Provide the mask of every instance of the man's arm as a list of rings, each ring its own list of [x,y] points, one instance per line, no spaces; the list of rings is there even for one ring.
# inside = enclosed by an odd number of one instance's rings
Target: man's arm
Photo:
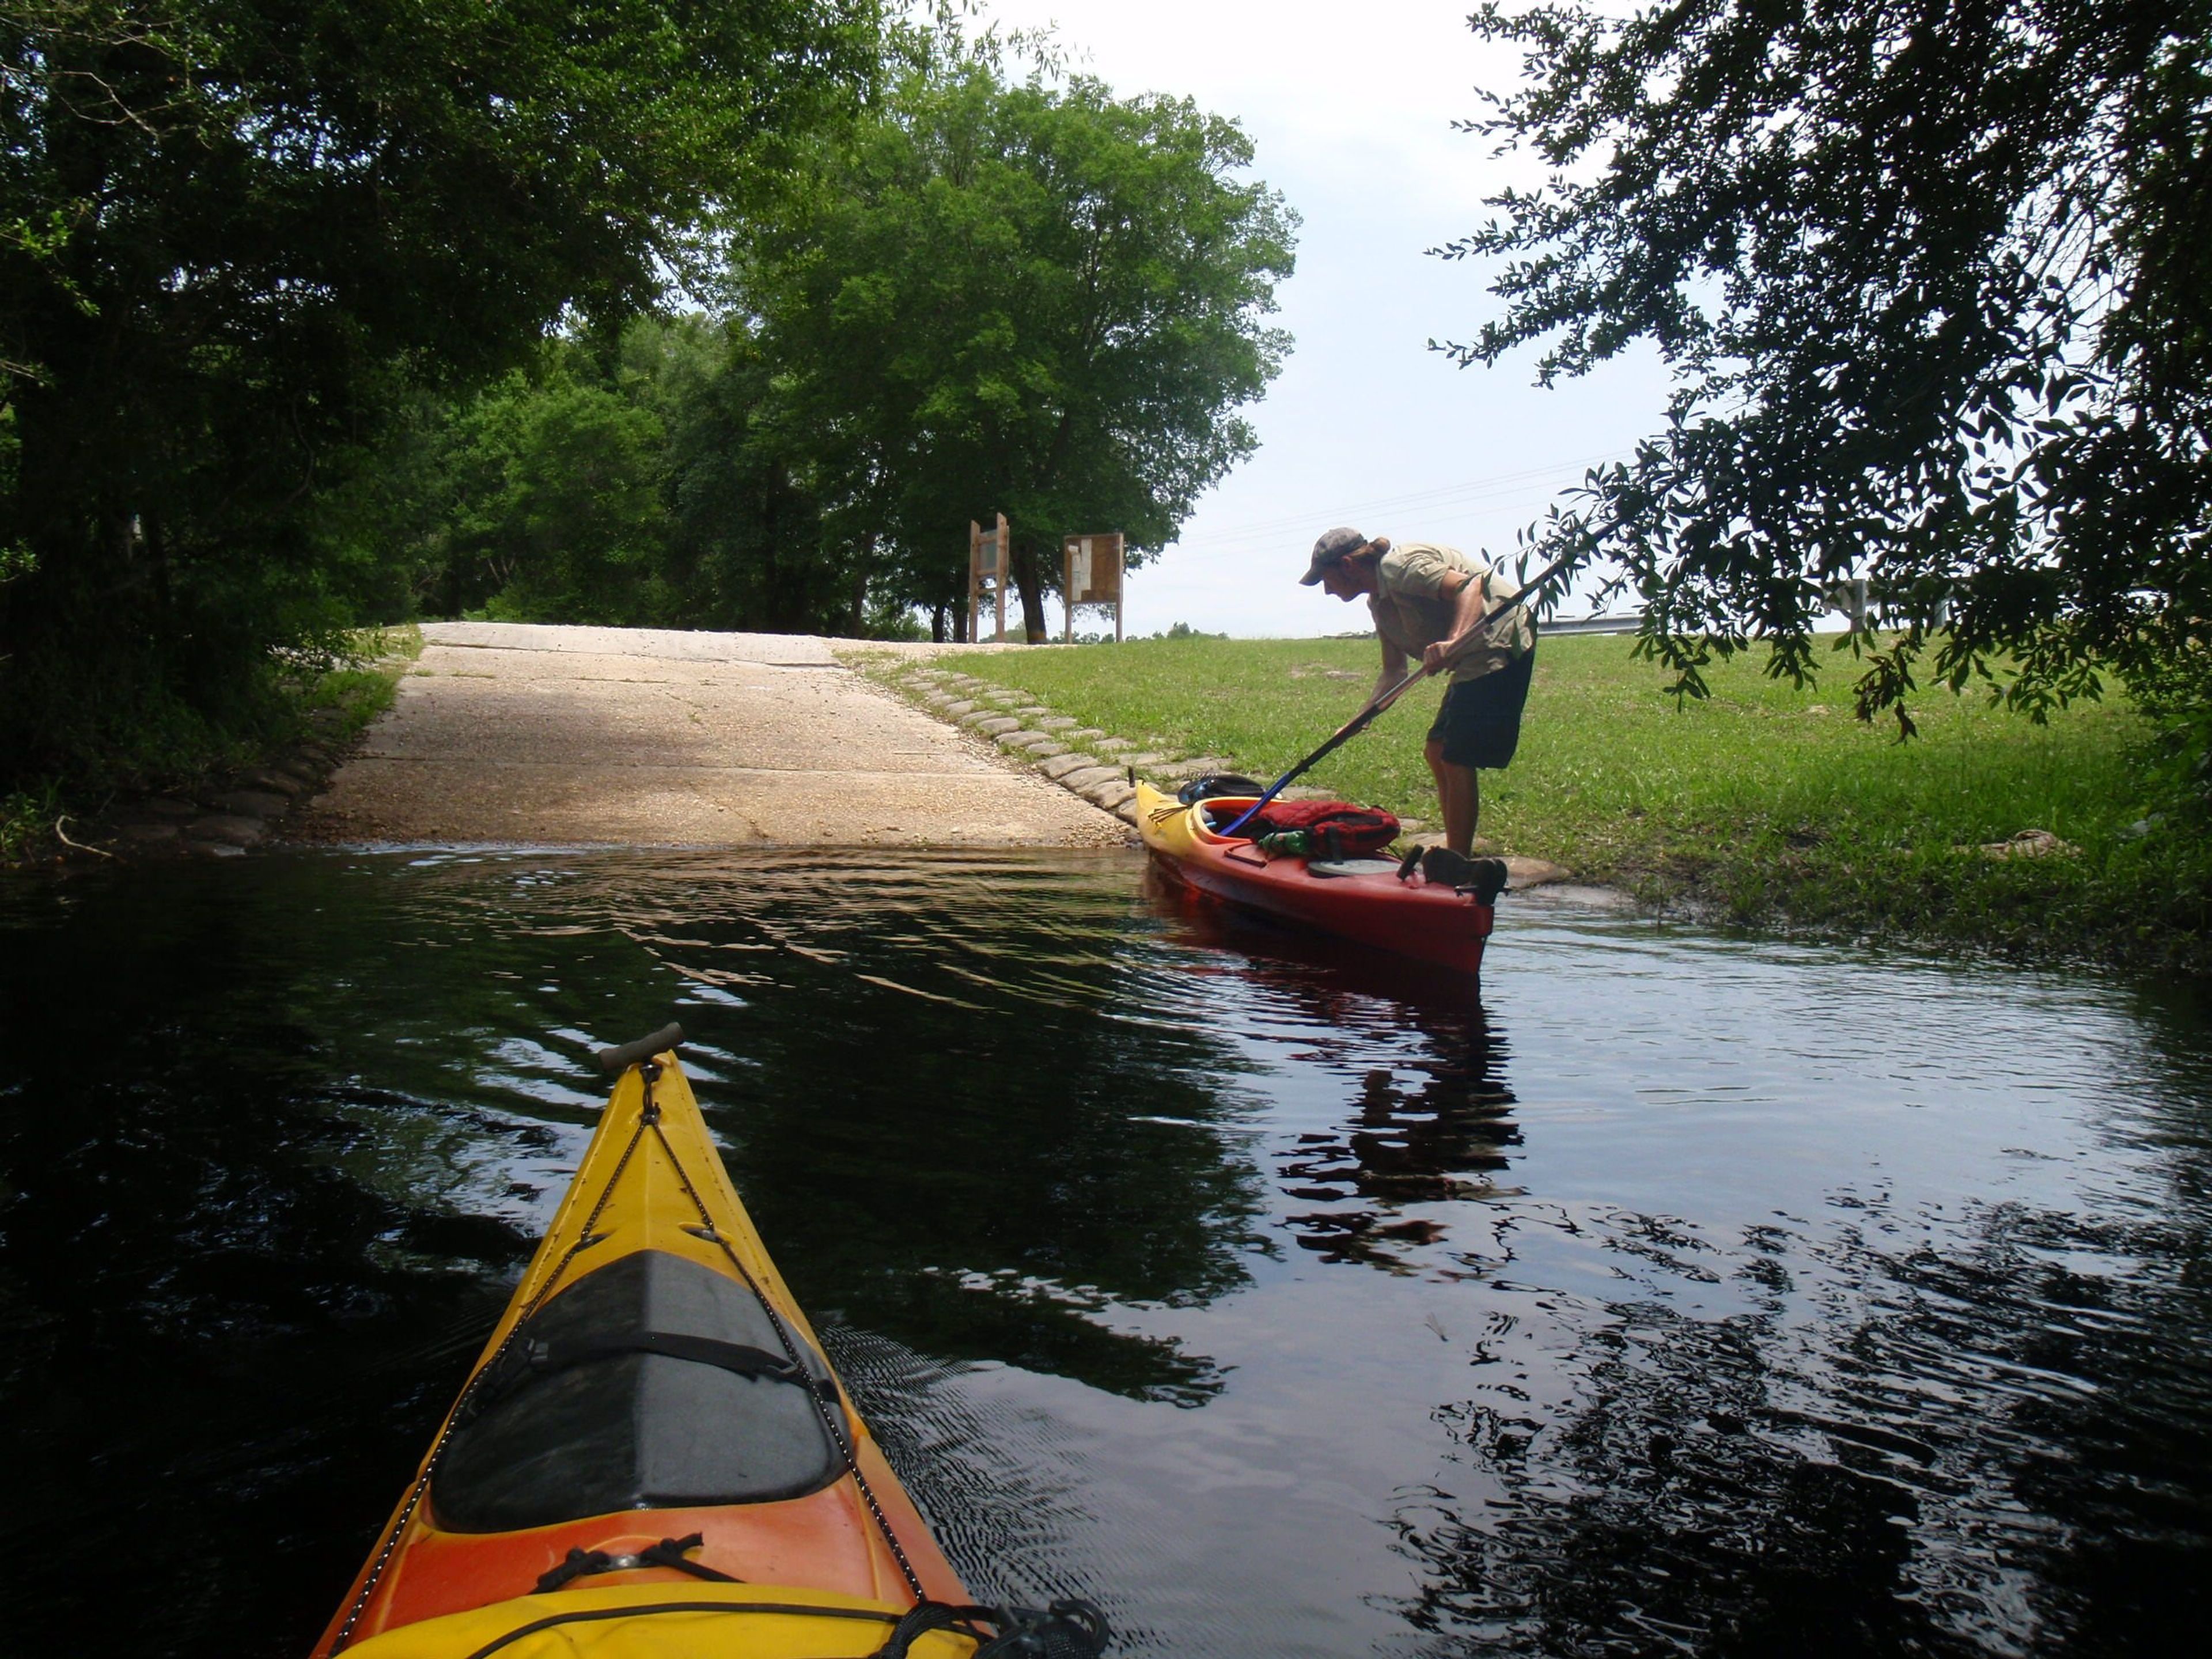
[[[1405,653],[1378,630],[1378,639],[1381,644],[1382,663],[1377,680],[1363,708],[1372,705],[1404,678],[1407,671],[1407,659]]]
[[[1482,633],[1482,623],[1489,608],[1483,585],[1461,571],[1454,570],[1444,578],[1443,586],[1455,599],[1455,610],[1450,636],[1429,647],[1423,654],[1424,669],[1432,674],[1443,672]]]

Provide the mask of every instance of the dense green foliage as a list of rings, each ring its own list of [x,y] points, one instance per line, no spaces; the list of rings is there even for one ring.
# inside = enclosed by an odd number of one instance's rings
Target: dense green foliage
[[[1010,80],[997,40],[885,21],[878,0],[693,6],[661,0],[0,0],[0,787],[85,789],[204,765],[280,718],[280,684],[338,648],[349,628],[436,615],[859,633],[898,632],[962,588],[969,518],[1015,515],[1024,605],[1036,626],[1061,531],[1125,529],[1139,554],[1171,538],[1198,495],[1253,444],[1235,409],[1263,389],[1287,343],[1265,324],[1295,222],[1273,192],[1244,177],[1251,149],[1237,128],[1181,101]],[[662,307],[687,292],[713,313],[673,318]]]
[[[642,319],[550,343],[532,366],[472,398],[422,404],[380,443],[369,474],[330,515],[349,568],[386,568],[382,603],[408,613],[866,635],[905,630],[917,606],[962,630],[969,520],[1006,511],[1016,525],[1016,568],[1032,635],[1041,633],[1063,532],[1124,530],[1138,558],[1172,539],[1199,495],[1254,442],[1235,407],[1261,392],[1287,343],[1264,325],[1275,279],[1289,270],[1291,218],[1270,191],[1234,178],[1251,153],[1237,129],[1174,100],[1116,100],[1094,82],[1010,84],[994,52],[907,37],[896,43],[904,66],[860,118],[819,135],[777,198],[731,222],[718,318]]]
[[[762,178],[874,75],[879,39],[874,0],[699,6],[660,0],[605,0],[588,8],[501,0],[9,0],[0,5],[0,750],[11,774],[129,770],[250,720],[277,650],[325,646],[386,584],[379,571],[328,558],[315,531],[327,491],[410,387],[465,388],[522,361],[562,316],[618,317],[649,301],[690,252],[688,234],[711,206],[758,201]]]
[[[1739,659],[1708,669],[1708,696],[1676,706],[1620,637],[1562,635],[1542,642],[1520,750],[1510,769],[1483,774],[1482,835],[1504,851],[1559,860],[1582,878],[1618,884],[1651,902],[1735,921],[1811,924],[1832,932],[1998,949],[2027,959],[2086,957],[2203,972],[2212,968],[2212,862],[2203,837],[2158,810],[2160,784],[2142,765],[2152,726],[2121,697],[2059,709],[2039,725],[1976,696],[1936,691],[1922,701],[1920,740],[1905,746],[1852,718],[1850,708]],[[1062,714],[1153,750],[1223,757],[1255,776],[1272,777],[1300,758],[1352,712],[1374,681],[1373,641],[1218,641],[1193,638],[962,657],[963,671],[1024,691]],[[1304,781],[1435,825],[1436,798],[1420,746],[1439,691],[1423,684]],[[1981,848],[2031,828],[2049,830],[2078,850],[2038,858],[1991,859]]]
[[[1544,528],[1547,542],[1614,560],[1649,607],[1645,645],[1694,692],[1714,657],[1763,637],[1777,672],[1814,667],[1808,635],[1835,579],[1868,574],[1895,635],[1861,634],[1860,713],[1904,709],[1917,672],[1958,688],[1984,679],[2034,714],[2089,693],[2115,668],[2141,694],[2182,710],[2212,703],[2212,658],[2202,633],[2212,587],[2212,5],[2197,0],[1823,0],[1782,8],[1747,0],[1668,0],[1624,15],[1571,3],[1518,7],[1491,0],[1472,19],[1476,33],[1525,48],[1524,82],[1474,126],[1539,155],[1556,173],[1543,188],[1493,198],[1501,216],[1443,252],[1483,259],[1504,310],[1455,354],[1485,363],[1539,343],[1541,378],[1580,374],[1641,339],[1657,346],[1678,376],[1668,426]]]
[[[758,346],[744,324],[642,317],[617,330],[547,342],[532,362],[469,399],[422,399],[392,428],[349,488],[328,499],[321,531],[339,566],[377,571],[376,605],[393,615],[479,615],[495,619],[860,634],[896,633],[907,621],[906,607],[868,609],[864,566],[824,532],[823,518]]]
[[[732,288],[740,309],[758,319],[793,431],[801,434],[831,538],[878,548],[879,582],[935,613],[939,636],[966,591],[965,524],[1005,512],[1014,527],[1013,566],[1030,638],[1043,637],[1042,594],[1056,582],[1063,534],[1122,530],[1136,559],[1172,540],[1200,495],[1255,447],[1251,428],[1232,411],[1265,389],[1289,342],[1266,325],[1276,282],[1290,274],[1294,218],[1266,186],[1241,179],[1253,150],[1240,129],[1182,100],[1153,96],[1117,100],[1095,81],[1011,85],[989,58],[931,49],[897,81],[874,118],[822,142],[803,185],[739,251]]]

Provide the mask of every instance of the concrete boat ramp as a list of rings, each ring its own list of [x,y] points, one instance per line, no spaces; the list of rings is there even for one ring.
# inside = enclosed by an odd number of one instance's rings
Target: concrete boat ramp
[[[400,681],[396,702],[292,828],[294,838],[356,842],[716,846],[748,844],[1113,846],[1131,836],[1122,822],[1004,758],[985,742],[894,699],[837,659],[827,641],[810,636],[475,623],[424,624],[424,651]]]

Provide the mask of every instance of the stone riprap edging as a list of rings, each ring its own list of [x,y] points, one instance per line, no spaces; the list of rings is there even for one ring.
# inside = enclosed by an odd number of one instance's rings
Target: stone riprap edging
[[[922,662],[869,667],[875,678],[937,718],[971,731],[1093,805],[1134,824],[1133,774],[1171,787],[1208,773],[1232,771],[1235,763],[1226,758],[1142,750],[1134,743],[1079,724],[1022,694],[960,672]]]
[[[319,709],[309,716],[311,724],[331,729],[322,735],[299,740],[259,764],[238,770],[194,789],[129,799],[112,804],[98,817],[81,825],[64,820],[58,832],[64,847],[77,853],[128,859],[173,856],[233,858],[278,835],[296,809],[320,792],[342,762],[339,715]]]
[[[1026,759],[1036,771],[1133,825],[1135,822],[1133,775],[1170,792],[1186,781],[1211,774],[1259,775],[1231,757],[1146,750],[1132,740],[1082,726],[1021,692],[928,660],[887,664],[877,659],[867,669],[878,680],[928,712],[994,742],[1011,756]],[[1518,890],[1572,881],[1571,872],[1547,860],[1506,854],[1510,889]],[[1437,839],[1421,819],[1401,819],[1408,844]],[[1331,791],[1294,786],[1282,792],[1283,799],[1330,799]],[[1478,838],[1477,852],[1491,850]]]

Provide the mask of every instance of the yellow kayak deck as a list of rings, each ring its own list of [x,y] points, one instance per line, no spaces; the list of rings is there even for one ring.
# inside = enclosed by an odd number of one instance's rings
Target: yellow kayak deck
[[[672,1049],[625,1069],[551,1225],[410,1485],[314,1654],[360,1653],[367,1659],[455,1659],[485,1655],[833,1656],[876,1652],[898,1620],[922,1601],[963,1605],[969,1597],[842,1388],[739,1200]],[[940,1631],[918,1638],[912,1651],[933,1656],[972,1653],[973,1638]],[[558,1437],[580,1421],[573,1446]]]

